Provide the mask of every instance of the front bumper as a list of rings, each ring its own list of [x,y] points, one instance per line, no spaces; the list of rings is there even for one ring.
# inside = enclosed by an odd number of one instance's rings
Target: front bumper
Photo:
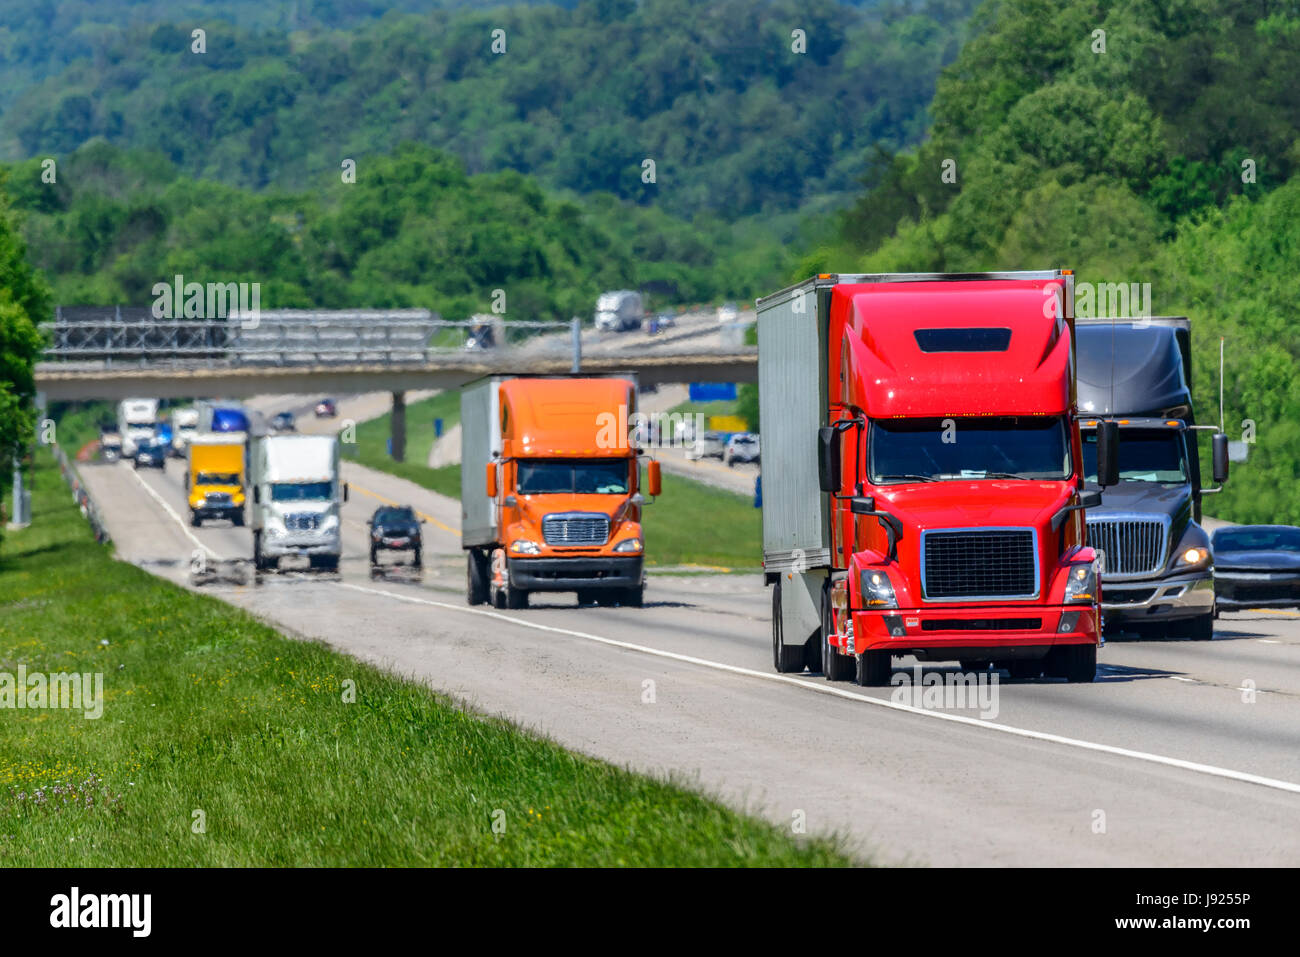
[[[315,535],[291,534],[272,538],[263,532],[261,543],[262,553],[269,557],[280,557],[292,555],[341,555],[341,543],[338,535]]]
[[[911,655],[924,660],[1042,658],[1054,646],[1084,644],[1101,645],[1098,609],[1092,605],[1010,605],[959,608],[853,611],[854,652],[888,650],[897,655]]]
[[[371,538],[372,547],[378,551],[410,551],[422,548],[422,541],[418,538],[409,538],[405,540],[400,544],[380,539],[376,540]]]
[[[243,505],[226,504],[214,505],[205,504],[191,509],[192,513],[201,519],[231,519],[243,513],[244,509]]]
[[[1284,572],[1238,571],[1222,570],[1215,573],[1214,587],[1220,609],[1243,609],[1268,607],[1281,608],[1300,608],[1300,572],[1288,571]]]
[[[532,591],[568,591],[592,589],[637,587],[643,584],[643,556],[618,557],[606,556],[575,556],[562,558],[507,558],[507,569],[510,583],[515,588]]]
[[[1108,622],[1138,623],[1189,619],[1213,613],[1215,603],[1215,586],[1213,574],[1209,570],[1199,573],[1174,577],[1116,582],[1107,581],[1103,573],[1101,587],[1103,612]]]

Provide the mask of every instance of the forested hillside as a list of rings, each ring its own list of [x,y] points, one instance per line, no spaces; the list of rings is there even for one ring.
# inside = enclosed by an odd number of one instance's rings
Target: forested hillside
[[[801,274],[819,269],[946,270],[1074,267],[1083,281],[1150,282],[1155,313],[1191,316],[1195,327],[1195,391],[1202,422],[1218,418],[1218,337],[1227,344],[1226,423],[1234,439],[1251,419],[1258,439],[1224,495],[1206,506],[1215,514],[1243,521],[1300,521],[1300,337],[1289,313],[1300,289],[1300,83],[1300,10],[1295,3],[1264,0],[1204,0],[1194,3],[1153,3],[1146,0],[989,0],[974,17],[972,38],[938,84],[931,136],[921,148],[903,155],[877,154],[868,178],[871,187],[842,219],[840,232],[801,263]],[[945,160],[954,160],[955,183],[943,179]]]
[[[41,61],[41,82],[12,97],[0,118],[0,148],[9,159],[66,154],[94,139],[161,152],[188,174],[242,186],[306,188],[345,160],[384,155],[406,140],[444,148],[461,159],[470,173],[514,170],[536,176],[548,187],[611,194],[689,217],[708,210],[732,218],[765,210],[794,210],[852,194],[868,146],[903,148],[922,139],[937,71],[957,53],[962,26],[975,0],[895,0],[857,5],[825,0],[590,0],[570,9],[549,5],[473,7],[389,15],[341,30],[309,3],[311,29],[293,29],[250,16],[233,23],[218,18],[223,6],[246,14],[248,5],[227,0],[203,18],[158,11],[158,22],[101,23],[77,33],[77,42],[54,41],[62,63]],[[38,40],[40,22],[27,17],[10,37],[18,63]],[[192,28],[206,29],[206,53],[193,53]],[[654,182],[644,182],[645,160],[655,161]]]
[[[588,317],[601,290],[629,286],[658,291],[659,303],[691,302],[757,293],[792,267],[774,235],[757,234],[702,216],[695,224],[607,197],[591,197],[580,203],[549,194],[532,179],[512,171],[470,176],[456,157],[413,143],[367,161],[354,184],[324,176],[316,189],[293,192],[251,190],[188,178],[158,154],[122,150],[99,142],[62,159],[55,184],[43,183],[39,159],[16,164],[8,172],[8,191],[24,218],[32,262],[51,278],[57,303],[148,304],[154,283],[179,273],[200,281],[260,281],[263,307],[426,306],[454,319],[487,310],[493,288],[507,291],[508,316],[519,319]]]

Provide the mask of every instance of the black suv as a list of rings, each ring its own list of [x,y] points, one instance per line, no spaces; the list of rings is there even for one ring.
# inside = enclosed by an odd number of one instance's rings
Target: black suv
[[[410,506],[382,506],[373,513],[369,523],[370,543],[370,563],[373,571],[379,566],[378,555],[380,550],[393,551],[409,551],[413,553],[412,566],[420,569],[422,561],[421,521]]]

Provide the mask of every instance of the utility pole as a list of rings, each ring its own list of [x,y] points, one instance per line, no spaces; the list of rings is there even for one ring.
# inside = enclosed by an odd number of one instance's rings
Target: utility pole
[[[571,373],[576,374],[580,371],[581,357],[581,321],[579,317],[573,316],[571,322],[572,348],[572,362]]]

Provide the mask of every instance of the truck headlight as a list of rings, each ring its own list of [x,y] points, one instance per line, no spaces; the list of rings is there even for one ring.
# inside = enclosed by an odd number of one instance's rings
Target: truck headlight
[[[640,553],[643,549],[643,543],[639,537],[632,537],[617,543],[612,550],[617,553]]]
[[[1209,558],[1209,550],[1204,547],[1191,547],[1181,552],[1175,564],[1178,567],[1189,567],[1198,565],[1203,563]]]
[[[869,609],[886,608],[894,608],[898,607],[895,593],[891,582],[887,574],[881,571],[869,569],[861,571],[860,582],[860,591],[864,606]]]
[[[1097,593],[1097,573],[1092,563],[1071,565],[1069,570],[1064,598],[1064,603],[1092,603],[1096,601]]]
[[[519,554],[536,555],[540,553],[540,546],[535,542],[525,539],[517,539],[511,543],[510,550],[514,553]]]

